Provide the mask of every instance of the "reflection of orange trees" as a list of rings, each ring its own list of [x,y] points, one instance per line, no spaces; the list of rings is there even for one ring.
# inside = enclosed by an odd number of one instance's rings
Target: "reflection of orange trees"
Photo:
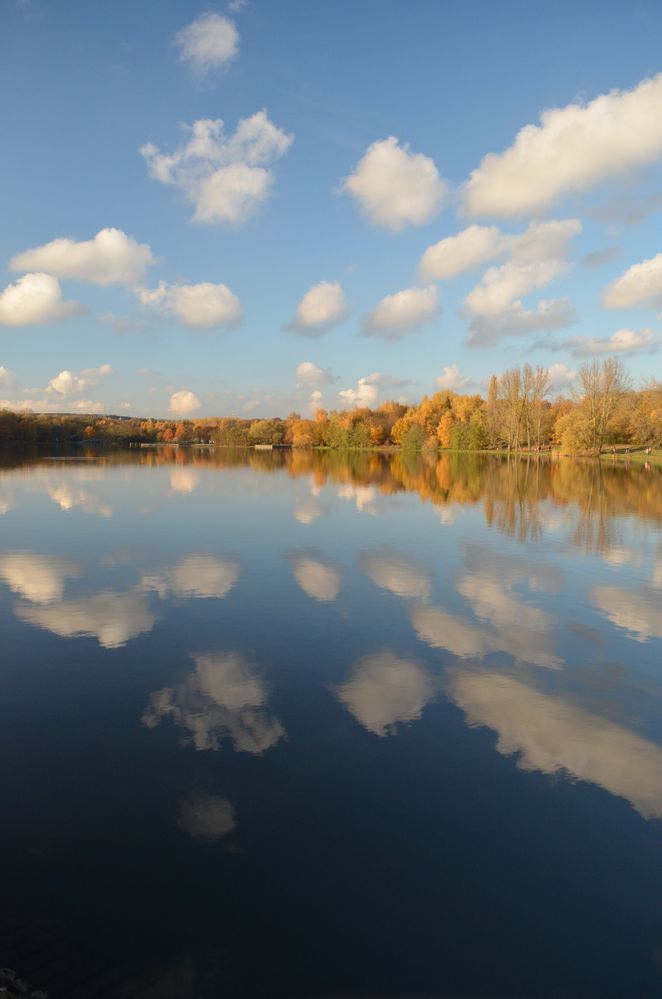
[[[172,444],[157,447],[100,452],[87,447],[82,454],[95,460],[95,465],[136,465],[228,469],[249,468],[257,472],[285,475],[293,479],[308,479],[317,491],[325,487],[369,487],[382,496],[416,492],[422,501],[441,508],[451,504],[470,505],[481,503],[487,524],[522,540],[539,537],[556,509],[555,519],[567,509],[575,543],[590,551],[607,552],[617,540],[618,518],[629,517],[662,524],[662,469],[621,464],[534,456],[487,455],[475,453],[394,451],[390,452],[293,449],[256,451],[252,448],[178,448]],[[20,463],[30,475],[37,455],[24,451],[4,464],[6,468]]]

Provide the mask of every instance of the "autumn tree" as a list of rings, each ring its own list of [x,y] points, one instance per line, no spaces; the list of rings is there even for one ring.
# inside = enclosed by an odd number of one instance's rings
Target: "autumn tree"
[[[576,398],[580,412],[577,414],[583,428],[584,449],[593,454],[600,454],[617,402],[629,387],[629,377],[622,361],[616,358],[607,358],[600,361],[594,360],[581,366],[578,372],[579,386],[576,390]]]

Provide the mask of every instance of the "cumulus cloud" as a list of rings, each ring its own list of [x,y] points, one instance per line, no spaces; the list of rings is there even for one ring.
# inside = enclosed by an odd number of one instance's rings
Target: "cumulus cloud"
[[[69,560],[59,556],[43,556],[26,551],[16,551],[0,556],[0,576],[13,592],[34,603],[47,604],[62,599],[66,579],[76,577],[81,574],[80,568]]]
[[[548,368],[550,391],[562,392],[571,388],[577,383],[577,371],[568,367],[563,363],[555,363]]]
[[[339,283],[322,281],[308,290],[298,304],[295,316],[287,325],[285,329],[304,334],[317,335],[327,331],[340,322],[347,316],[347,308],[344,293]]]
[[[314,413],[320,406],[322,402],[323,398],[323,394],[320,389],[315,389],[311,392],[308,404],[310,411]]]
[[[0,384],[9,385],[13,384],[14,377],[13,373],[9,369],[4,366],[0,366]]]
[[[520,336],[537,332],[548,332],[572,325],[575,321],[575,311],[571,302],[566,298],[550,300],[540,300],[535,308],[529,310],[519,301],[507,307],[501,312],[476,316],[472,319],[469,330],[468,342],[470,346],[477,347],[489,346],[509,336]]]
[[[190,285],[185,284],[169,285],[161,281],[156,289],[139,289],[137,293],[141,304],[174,317],[190,329],[209,330],[216,328],[233,328],[240,322],[242,313],[240,300],[225,284],[204,282]]]
[[[355,407],[374,407],[377,401],[379,393],[379,374],[375,373],[359,379],[355,388],[348,388],[339,392],[339,397],[342,403]]]
[[[231,803],[223,797],[204,794],[197,794],[191,797],[180,801],[177,820],[179,828],[193,837],[204,842],[213,842],[223,839],[233,831],[236,825],[235,811]]]
[[[319,602],[331,602],[335,600],[340,588],[342,574],[340,568],[333,563],[320,553],[315,551],[294,553],[291,557],[294,574],[298,584],[311,598]]]
[[[233,743],[235,750],[258,755],[275,745],[285,736],[285,731],[280,721],[269,714],[265,709],[268,693],[266,685],[253,666],[236,653],[222,654],[195,654],[191,657],[196,665],[193,672],[179,684],[154,693],[141,721],[149,728],[155,728],[163,719],[171,718],[176,726],[187,731],[188,740],[198,751],[219,750],[223,741],[228,737]]]
[[[152,178],[164,184],[177,187],[194,207],[193,218],[195,222],[240,224],[254,214],[270,193],[274,180],[271,164],[286,153],[294,138],[271,122],[266,111],[262,110],[248,118],[241,119],[234,134],[226,135],[222,119],[201,119],[186,127],[189,134],[189,140],[170,154],[163,153],[152,143],[145,144],[140,150]]]
[[[443,374],[436,377],[435,382],[438,388],[456,392],[460,392],[467,389],[472,383],[470,379],[462,374],[458,364],[443,367]]]
[[[50,395],[38,399],[28,398],[20,400],[0,399],[0,408],[18,412],[40,412],[59,413],[63,412],[63,397]],[[69,400],[66,403],[66,411],[94,415],[105,413],[105,406],[103,402],[86,399],[81,399],[73,401]]]
[[[431,572],[411,558],[386,547],[386,549],[361,554],[359,558],[359,566],[376,585],[403,599],[416,599],[424,602],[429,598],[431,589]]]
[[[309,361],[303,361],[298,364],[295,370],[298,387],[306,387],[326,383],[330,383],[337,380],[330,368],[323,369]]]
[[[155,590],[163,600],[171,595],[190,598],[223,598],[235,587],[240,575],[240,565],[233,559],[223,559],[208,554],[204,555],[189,555],[176,564],[143,576],[140,587],[144,591]]]
[[[436,318],[440,311],[437,290],[433,284],[422,288],[410,288],[382,298],[377,306],[363,317],[361,325],[364,334],[380,336],[386,339],[395,339],[423,326]]]
[[[71,599],[43,606],[18,605],[14,610],[19,619],[65,638],[89,636],[96,638],[101,646],[108,648],[118,648],[137,635],[151,630],[156,617],[149,608],[144,596],[136,592],[122,593],[107,591],[78,599]]]
[[[488,154],[471,174],[462,191],[463,207],[468,214],[509,217],[543,211],[562,195],[586,190],[602,181],[656,161],[662,157],[662,134],[658,126],[662,113],[662,73],[628,91],[614,90],[586,104],[574,104],[543,111],[539,125],[528,125],[521,129],[511,147],[501,154]]]
[[[349,678],[335,689],[336,696],[363,727],[379,737],[396,734],[398,725],[419,719],[427,703],[434,699],[436,692],[435,683],[423,667],[414,661],[397,657],[391,650],[385,650],[377,654],[366,656],[355,665]]]
[[[113,367],[109,364],[104,364],[96,368],[84,369],[77,374],[65,369],[49,381],[45,391],[50,393],[54,393],[62,398],[77,394],[84,391],[88,388],[97,384],[99,380],[113,373]],[[87,404],[90,400],[82,400],[79,402]]]
[[[606,288],[603,294],[603,303],[606,307],[614,309],[644,306],[652,308],[662,308],[662,253],[629,268]]]
[[[520,235],[504,238],[510,257],[503,265],[489,268],[478,283],[465,298],[465,307],[472,320],[470,328],[469,342],[479,346],[491,343],[503,337],[559,328],[573,321],[575,311],[566,299],[540,300],[535,309],[526,308],[521,299],[567,272],[571,240],[583,229],[577,218],[532,224]]]
[[[170,396],[169,409],[172,414],[179,417],[184,417],[188,416],[199,409],[202,404],[198,397],[191,390],[181,390],[174,393]]]
[[[12,258],[10,266],[13,271],[39,271],[59,278],[83,280],[103,286],[118,284],[134,287],[144,281],[146,269],[155,262],[149,245],[136,242],[119,229],[105,228],[98,232],[92,240],[76,241],[66,238],[60,238],[38,247],[20,253]]]
[[[474,287],[464,301],[472,313],[480,315],[491,315],[500,313],[515,301],[545,285],[567,270],[567,256],[572,237],[581,231],[581,223],[575,219],[561,221],[531,224],[525,232],[511,242],[510,259],[501,266],[488,269],[478,285]]]
[[[646,351],[652,352],[660,348],[660,338],[655,336],[651,328],[647,328],[637,331],[628,328],[624,328],[605,338],[593,337],[577,337],[566,341],[562,346],[572,349],[572,354],[577,357],[591,357],[603,355],[628,355]]]
[[[429,247],[423,255],[419,263],[419,276],[422,281],[441,280],[448,280],[457,276],[499,256],[507,247],[506,238],[496,226],[485,227],[478,225],[473,225],[453,236],[447,237]]]
[[[180,51],[180,57],[195,75],[203,77],[214,71],[224,69],[238,53],[239,43],[239,34],[233,21],[212,11],[199,16],[176,34],[175,41]]]
[[[447,192],[447,184],[440,176],[433,160],[422,154],[413,153],[407,144],[401,145],[395,136],[371,144],[353,172],[342,182],[342,189],[349,193],[356,201],[362,214],[373,224],[397,232],[409,225],[421,225],[431,220],[437,213]]]
[[[84,311],[79,303],[72,301],[64,301],[58,280],[54,276],[44,273],[28,273],[3,289],[0,293],[0,325],[14,326],[18,327],[57,322],[71,317]]]

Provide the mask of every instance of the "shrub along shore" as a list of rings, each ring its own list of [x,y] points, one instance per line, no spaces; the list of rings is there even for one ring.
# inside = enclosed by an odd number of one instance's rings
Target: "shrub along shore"
[[[549,373],[545,368],[515,368],[491,378],[486,396],[442,390],[412,406],[390,400],[375,408],[327,410],[320,407],[310,419],[294,411],[286,418],[246,418],[230,417],[164,420],[110,415],[23,412],[19,410],[0,410],[0,443],[72,444],[95,443],[112,445],[145,444],[208,444],[238,446],[266,445],[336,449],[399,448],[410,450],[450,449],[454,450],[581,454],[642,460],[658,457],[654,452],[662,446],[662,381],[652,380],[635,389],[622,361],[609,359],[585,364],[579,370],[571,393],[552,397]]]

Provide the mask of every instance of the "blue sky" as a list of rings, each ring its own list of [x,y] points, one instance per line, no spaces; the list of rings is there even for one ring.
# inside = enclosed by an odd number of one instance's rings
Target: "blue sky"
[[[166,0],[99,2],[0,0],[0,88],[4,139],[0,151],[3,204],[0,250],[0,400],[18,408],[166,415],[270,415],[402,398],[413,401],[443,385],[465,391],[479,389],[491,373],[525,362],[551,367],[556,389],[566,390],[586,358],[620,355],[638,379],[659,373],[662,297],[662,86],[660,3],[514,3],[248,1],[209,6]]]

